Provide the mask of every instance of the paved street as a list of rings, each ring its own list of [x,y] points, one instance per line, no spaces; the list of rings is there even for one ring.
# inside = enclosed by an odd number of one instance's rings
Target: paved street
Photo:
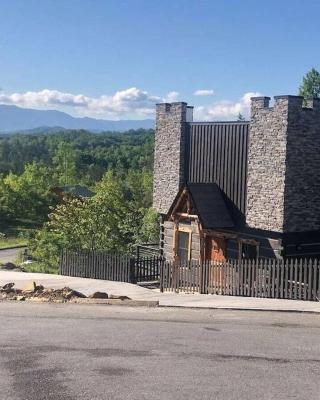
[[[35,400],[50,399],[54,400],[151,399],[237,399],[299,399],[318,400],[320,387],[320,319],[318,315],[307,314],[161,308],[156,309],[64,304],[4,303],[0,304],[0,398],[8,400]]]
[[[16,259],[20,251],[23,251],[23,248],[14,248],[10,249],[0,250],[0,263],[15,262]]]

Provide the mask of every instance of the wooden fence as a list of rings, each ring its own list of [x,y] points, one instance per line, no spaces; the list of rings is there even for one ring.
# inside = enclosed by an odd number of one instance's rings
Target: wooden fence
[[[236,260],[219,263],[208,262],[201,264],[191,262],[181,265],[168,262],[164,262],[161,269],[160,284],[161,291],[171,291],[196,292],[208,294],[212,294],[246,296],[268,298],[292,299],[320,301],[320,265],[318,260],[311,261],[303,260],[288,260],[284,262],[280,260],[258,260],[250,261],[246,260],[240,261]]]
[[[134,283],[144,281],[154,281],[159,279],[160,275],[160,257],[155,256],[140,258],[138,259],[129,255],[118,254],[99,251],[70,251],[64,250],[61,255],[59,271],[61,275],[81,277],[125,282]]]
[[[231,260],[220,263],[207,262],[202,264],[191,262],[179,265],[174,263],[164,261],[158,256],[138,258],[127,255],[116,254],[94,251],[62,251],[60,263],[60,273],[64,275],[135,283],[145,281],[155,281],[160,279],[160,291],[195,292],[210,294],[244,296],[270,298],[307,300],[320,301],[320,262],[316,260],[288,260],[284,262],[280,260],[256,260],[252,261],[246,260]]]

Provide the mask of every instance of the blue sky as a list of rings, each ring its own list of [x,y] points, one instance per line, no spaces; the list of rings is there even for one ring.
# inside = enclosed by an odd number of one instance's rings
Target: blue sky
[[[27,107],[65,110],[73,115],[90,116],[111,119],[153,117],[154,103],[166,100],[182,100],[196,106],[197,119],[225,119],[233,116],[240,111],[247,115],[251,93],[258,93],[268,95],[295,94],[302,77],[311,67],[320,69],[319,34],[320,1],[316,0],[271,0],[264,2],[249,0],[125,0],[54,0],[0,0],[0,102]],[[199,95],[193,94],[200,90],[207,90]]]

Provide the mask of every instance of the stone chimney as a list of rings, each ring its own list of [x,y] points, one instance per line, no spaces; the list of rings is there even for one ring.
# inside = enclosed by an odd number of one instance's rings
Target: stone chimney
[[[248,154],[247,197],[246,221],[249,226],[254,228],[278,232],[292,232],[320,230],[320,102],[316,99],[308,102],[308,108],[303,108],[303,98],[299,96],[274,96],[274,107],[269,108],[269,97],[252,98],[249,147]]]
[[[162,214],[166,214],[170,207],[180,188],[185,182],[185,156],[187,129],[188,122],[192,122],[192,113],[193,107],[188,107],[186,102],[177,102],[175,103],[167,103],[157,104],[156,109],[156,126],[155,141],[154,164],[153,206],[156,211]]]

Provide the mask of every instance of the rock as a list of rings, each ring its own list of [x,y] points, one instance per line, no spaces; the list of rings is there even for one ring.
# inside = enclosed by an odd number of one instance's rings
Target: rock
[[[53,291],[52,295],[55,299],[59,298],[67,300],[69,300],[75,297],[80,298],[86,298],[86,296],[80,292],[79,292],[68,287],[64,287],[63,289],[58,289]]]
[[[113,299],[126,300],[130,300],[132,299],[128,297],[123,295],[111,295],[113,294],[109,295],[109,299]]]
[[[87,296],[82,293],[75,290],[70,289],[68,289],[72,291],[72,296],[75,297],[82,298],[86,298]]]
[[[25,301],[25,296],[19,295],[20,296],[16,296],[16,300],[19,301]]]
[[[16,283],[10,282],[6,284],[1,288],[0,289],[3,292],[8,293],[14,290],[13,287],[16,285],[14,284]]]
[[[51,295],[54,291],[54,289],[50,288],[43,288],[42,293],[42,295]]]
[[[71,299],[73,296],[74,298],[74,292],[73,290],[69,290],[67,291],[66,291],[63,293],[60,294],[64,297],[63,298],[70,300],[68,299]]]
[[[104,292],[94,292],[93,294],[89,296],[89,298],[98,299],[108,299],[108,294]]]
[[[43,285],[36,285],[34,291],[37,292],[41,292],[45,289]]]

